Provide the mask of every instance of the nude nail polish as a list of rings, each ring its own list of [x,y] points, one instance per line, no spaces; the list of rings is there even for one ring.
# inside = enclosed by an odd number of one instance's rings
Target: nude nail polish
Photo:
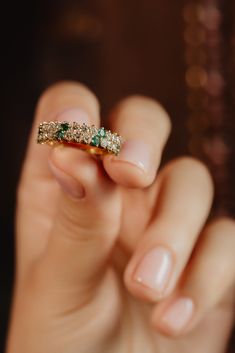
[[[124,143],[124,144],[118,157],[115,157],[115,160],[128,162],[140,168],[141,170],[145,172],[149,172],[151,169],[152,165],[151,150],[150,146],[146,143],[142,141],[136,140],[129,140]]]
[[[160,295],[161,295],[167,285],[172,267],[172,257],[170,251],[163,247],[159,246],[147,252],[143,258],[137,268],[134,274],[134,279],[141,284],[153,290]]]
[[[174,333],[176,333],[184,330],[191,319],[193,314],[194,309],[194,305],[193,301],[189,298],[185,298],[184,297],[177,299],[174,303],[169,306],[163,314],[162,319],[161,317],[160,323]]]

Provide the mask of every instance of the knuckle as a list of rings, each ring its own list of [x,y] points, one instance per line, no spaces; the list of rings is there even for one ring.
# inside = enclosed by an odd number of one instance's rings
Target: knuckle
[[[107,205],[102,206],[100,202],[99,208],[97,205],[91,205],[82,209],[77,207],[76,201],[68,198],[64,194],[59,210],[59,217],[55,221],[53,233],[74,241],[85,242],[99,239],[100,242],[110,240],[117,236],[119,229],[119,219],[116,214],[121,212],[118,205],[113,204],[113,208],[118,212],[107,213]]]

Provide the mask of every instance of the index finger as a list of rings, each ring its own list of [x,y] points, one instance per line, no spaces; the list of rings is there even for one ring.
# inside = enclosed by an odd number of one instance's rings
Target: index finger
[[[21,181],[26,183],[30,180],[36,180],[51,177],[51,173],[48,167],[48,154],[51,147],[45,146],[42,148],[36,144],[36,136],[38,127],[41,122],[46,121],[62,119],[68,120],[68,119],[76,121],[77,119],[82,120],[83,116],[85,123],[88,118],[90,123],[98,126],[100,121],[99,116],[99,106],[98,101],[92,92],[82,84],[73,82],[62,82],[53,85],[45,91],[39,100],[36,111],[35,118],[33,125],[27,150],[26,160],[24,166]]]
[[[93,93],[87,88],[81,84],[72,82],[63,82],[54,85],[45,91],[39,100],[28,146],[26,158],[24,164],[18,189],[17,234],[17,262],[18,272],[22,273],[31,261],[38,257],[47,243],[48,237],[48,232],[53,224],[55,212],[57,208],[59,189],[54,177],[49,167],[48,158],[51,147],[46,145],[42,147],[36,143],[36,139],[38,126],[41,122],[55,120],[85,122],[89,119],[89,123],[99,125],[99,105],[97,100]],[[32,230],[33,228],[34,236],[32,236]],[[79,154],[80,151],[75,151]]]

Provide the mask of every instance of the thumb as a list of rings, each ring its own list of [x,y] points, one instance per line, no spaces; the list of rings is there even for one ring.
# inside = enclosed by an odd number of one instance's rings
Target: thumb
[[[104,172],[101,161],[95,159],[86,152],[70,147],[59,146],[52,149],[49,158],[49,165],[54,176],[60,186],[56,213],[54,216],[54,222],[51,230],[47,248],[43,256],[40,260],[39,272],[43,274],[44,282],[47,286],[52,286],[53,291],[62,289],[76,294],[76,300],[83,300],[88,296],[88,291],[93,292],[92,288],[100,281],[100,277],[105,273],[104,269],[118,233],[120,224],[121,200],[118,186],[113,183]],[[77,295],[79,293],[83,295]]]

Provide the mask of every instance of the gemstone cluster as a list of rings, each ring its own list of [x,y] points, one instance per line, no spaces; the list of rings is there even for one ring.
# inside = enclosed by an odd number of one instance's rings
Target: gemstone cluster
[[[75,122],[57,122],[51,121],[49,122],[43,122],[39,125],[37,142],[40,144],[48,144],[52,145],[56,143],[75,143],[83,144],[95,147],[102,149],[105,149],[108,153],[112,153],[118,155],[120,151],[122,145],[124,141],[122,137],[116,133],[112,133],[110,130],[106,130],[104,127],[98,128],[93,125],[90,126],[84,123],[83,124],[79,124]]]

